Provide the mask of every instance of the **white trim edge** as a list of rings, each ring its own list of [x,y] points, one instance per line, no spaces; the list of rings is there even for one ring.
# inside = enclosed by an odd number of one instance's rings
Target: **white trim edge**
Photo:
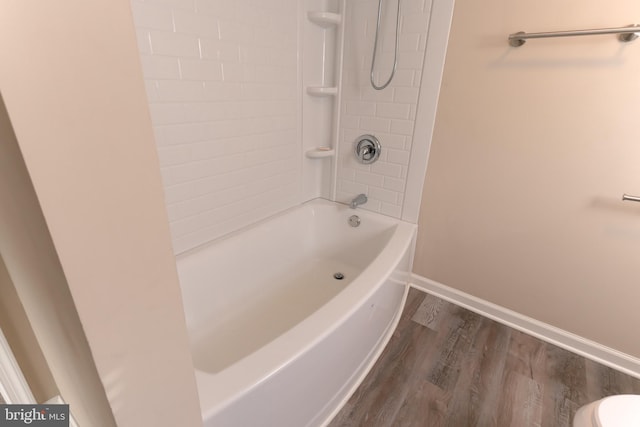
[[[599,363],[634,377],[640,379],[640,359],[605,346],[572,333],[545,323],[447,286],[435,281],[412,273],[410,280],[410,286],[428,293],[520,331]]]
[[[35,404],[36,402],[29,386],[25,379],[4,335],[0,329],[0,393],[7,404]]]
[[[401,219],[414,224],[418,222],[421,201],[431,144],[435,127],[437,109],[444,69],[449,36],[452,20],[455,0],[432,0],[427,36],[427,41],[417,107],[416,118],[413,133],[413,141],[411,149],[402,214]]]

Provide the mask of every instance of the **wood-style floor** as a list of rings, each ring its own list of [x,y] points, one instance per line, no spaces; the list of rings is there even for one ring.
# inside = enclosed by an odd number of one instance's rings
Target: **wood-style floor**
[[[503,427],[513,426],[570,427],[576,410],[583,405],[609,395],[631,393],[640,394],[640,380],[601,365],[412,288],[397,329],[380,358],[359,388],[329,426],[334,427],[364,426],[369,427],[398,426]]]

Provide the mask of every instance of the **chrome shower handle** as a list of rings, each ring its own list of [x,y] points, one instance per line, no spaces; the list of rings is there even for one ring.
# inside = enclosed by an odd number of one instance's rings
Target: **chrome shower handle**
[[[627,201],[640,202],[640,197],[636,196],[626,195],[628,194],[623,194],[622,199],[623,201]]]
[[[379,141],[375,136],[371,135],[361,135],[355,142],[355,154],[360,163],[367,164],[371,164],[378,160],[381,152],[381,145]]]
[[[359,156],[365,159],[366,160],[370,160],[374,152],[373,148],[370,146],[365,146],[360,148],[359,149],[359,153],[358,151]]]

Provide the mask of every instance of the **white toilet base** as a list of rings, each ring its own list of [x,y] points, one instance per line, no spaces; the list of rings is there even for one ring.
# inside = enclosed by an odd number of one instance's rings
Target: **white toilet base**
[[[578,409],[578,410],[575,414],[573,422],[573,427],[591,427],[596,426],[593,414],[596,405],[601,401],[597,401],[584,406]]]
[[[636,427],[640,426],[640,395],[616,395],[605,398],[582,407],[575,413],[573,427]]]

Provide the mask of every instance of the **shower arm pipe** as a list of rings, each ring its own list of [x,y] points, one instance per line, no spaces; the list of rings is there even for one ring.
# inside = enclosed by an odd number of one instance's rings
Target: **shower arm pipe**
[[[399,47],[399,24],[401,8],[401,0],[397,0],[397,15],[396,20],[395,43],[394,57],[392,71],[387,81],[383,84],[379,86],[375,83],[374,74],[375,63],[376,59],[380,25],[382,9],[382,0],[379,0],[377,20],[376,29],[370,75],[370,80],[372,87],[376,90],[382,90],[390,84],[395,74],[397,67],[397,55]]]
[[[510,45],[516,47],[522,46],[527,39],[565,37],[614,34],[619,34],[619,40],[623,42],[627,42],[635,40],[638,36],[637,32],[640,32],[640,26],[633,24],[625,27],[610,28],[592,29],[549,32],[542,32],[534,33],[518,32],[509,35],[508,40]]]

